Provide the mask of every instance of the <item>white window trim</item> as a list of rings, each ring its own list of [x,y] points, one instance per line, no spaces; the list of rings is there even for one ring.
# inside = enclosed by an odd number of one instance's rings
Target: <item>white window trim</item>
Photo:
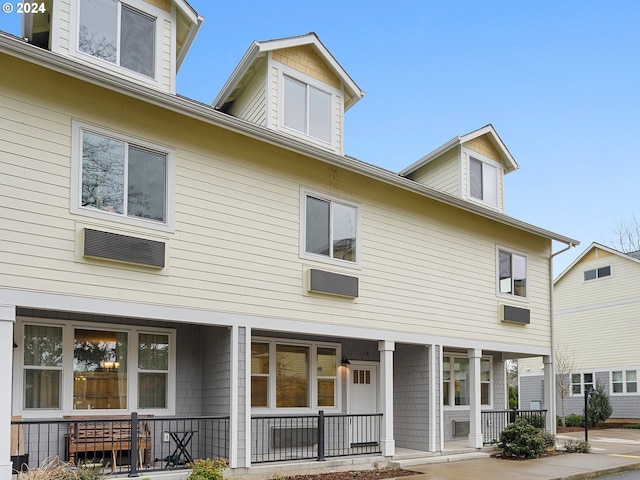
[[[25,409],[23,389],[24,383],[24,348],[23,341],[19,341],[15,350],[13,375],[14,407],[14,415],[20,415],[24,418],[59,418],[65,415],[81,415],[85,416],[100,415],[117,415],[128,414],[135,411],[141,414],[156,415],[176,415],[176,333],[174,329],[131,326],[124,324],[82,323],[70,321],[60,321],[42,318],[18,317],[15,328],[19,334],[19,338],[24,339],[24,328],[25,324],[61,327],[63,331],[63,355],[61,397],[61,409]],[[127,396],[128,400],[126,409],[91,410],[73,410],[73,389],[74,329],[95,330],[107,330],[127,333],[128,343],[127,360],[129,367],[127,374]],[[148,333],[168,335],[170,353],[167,392],[167,409],[139,409],[138,404],[138,337],[139,333]]]
[[[113,63],[98,58],[79,50],[80,16],[80,0],[71,0],[70,30],[69,35],[69,52],[71,56],[94,65],[99,68],[103,68],[122,76],[135,79],[135,80],[158,88],[162,85],[161,81],[162,61],[162,38],[165,21],[173,21],[170,13],[158,8],[143,0],[115,0],[121,5],[125,5],[144,13],[151,17],[155,18],[154,65],[155,69],[153,78],[147,76]],[[118,31],[118,45],[120,42],[120,34]],[[120,8],[117,15],[120,19]]]
[[[530,274],[529,255],[521,251],[499,245],[496,245],[496,268],[495,273],[496,291],[496,295],[501,298],[525,303],[529,303],[529,295],[531,287]],[[519,296],[514,294],[504,293],[500,291],[500,251],[504,251],[506,253],[514,254],[525,258],[526,266],[526,296]]]
[[[489,404],[481,404],[482,407],[493,408],[493,396],[495,377],[493,369],[493,356],[482,356],[481,359],[485,360],[489,360],[489,369],[490,373],[489,388]],[[441,360],[442,373],[441,382],[441,390],[444,382],[444,363],[442,360],[443,357],[448,356],[452,358],[456,357],[469,359],[468,355],[463,354],[443,352]],[[443,409],[452,411],[461,410],[470,410],[471,405],[458,405],[444,404],[444,392],[442,392],[442,401]],[[455,402],[455,395],[451,394],[455,392],[455,381],[453,377],[450,377],[449,396],[450,400]]]
[[[337,98],[341,98],[341,91],[310,76],[274,60],[272,60],[273,65],[277,67],[278,71],[278,128],[291,135],[304,140],[312,142],[324,148],[330,147],[336,150],[336,119],[335,115]],[[331,135],[329,143],[284,125],[284,76],[287,76],[302,83],[309,85],[331,95],[330,133]]]
[[[609,394],[612,396],[636,396],[640,395],[640,377],[637,369],[631,368],[620,368],[618,369],[611,369],[609,372],[609,378],[610,382],[609,389]],[[636,372],[636,384],[637,392],[627,392],[627,388],[626,373],[631,371]],[[614,384],[613,377],[613,372],[622,372],[622,382],[623,392],[614,392],[613,385]]]
[[[570,386],[569,393],[570,391],[570,397],[584,397],[584,392],[585,382],[584,375],[588,374],[592,375],[593,382],[588,382],[596,388],[596,373],[593,371],[588,371],[584,372],[572,372],[569,374]],[[578,394],[573,393],[573,387],[574,383],[572,377],[575,373],[575,375],[580,375],[580,393]]]
[[[341,198],[311,190],[303,187],[300,192],[300,223],[301,227],[300,234],[300,257],[307,260],[317,261],[323,263],[358,269],[360,268],[361,254],[361,205]],[[353,262],[322,255],[306,252],[306,196],[311,196],[334,203],[335,202],[343,205],[352,207],[356,209],[356,258]]]
[[[466,195],[467,199],[478,204],[495,210],[501,210],[502,208],[501,194],[502,172],[503,166],[498,162],[472,150],[462,147],[463,157],[466,161],[465,170],[466,168],[466,177],[467,179],[465,187]],[[488,202],[483,199],[476,198],[471,195],[471,160],[472,158],[496,168],[496,204]]]
[[[342,384],[342,377],[340,368],[341,354],[341,345],[325,342],[317,342],[267,337],[253,337],[249,343],[265,343],[269,345],[269,376],[268,407],[250,407],[252,413],[258,414],[262,413],[297,414],[315,413],[322,410],[328,413],[340,413],[342,398],[341,392]],[[310,407],[289,408],[276,408],[276,382],[275,377],[276,373],[275,362],[276,345],[302,346],[309,347],[310,351],[309,372],[309,392]],[[336,349],[336,376],[335,407],[318,406],[317,371],[317,347],[327,347]],[[251,383],[251,368],[249,364],[249,391]]]
[[[601,281],[605,281],[613,277],[614,271],[613,265],[609,264],[605,264],[607,265],[603,265],[596,267],[587,269],[582,271],[582,279],[583,283],[589,283]],[[610,270],[610,274],[602,277],[596,276],[596,278],[590,279],[588,280],[584,278],[584,274],[589,271],[595,270],[597,275],[598,270],[609,266]]]
[[[176,154],[175,150],[168,147],[152,143],[117,132],[74,120],[72,124],[71,175],[71,194],[70,213],[78,215],[163,231],[173,232],[175,228],[174,216],[175,198],[175,172]],[[166,210],[166,222],[160,222],[148,219],[127,216],[122,214],[108,212],[81,206],[82,188],[82,133],[85,129],[92,132],[165,154],[166,158],[166,190],[165,194]]]

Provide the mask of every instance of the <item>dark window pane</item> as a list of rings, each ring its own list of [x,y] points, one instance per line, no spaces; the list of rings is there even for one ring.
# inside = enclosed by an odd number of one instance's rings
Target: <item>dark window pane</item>
[[[306,252],[319,254],[329,256],[330,217],[330,203],[307,195],[306,200]]]
[[[606,266],[598,269],[598,278],[609,276],[611,275],[611,268],[610,266]]]
[[[92,207],[101,210],[114,213],[123,214],[124,190],[125,146],[123,142],[90,132],[84,131],[82,141],[82,206]]]
[[[159,221],[165,221],[165,198],[166,188],[165,184],[166,174],[166,155],[131,146],[129,150],[128,183],[128,216],[144,218]]]
[[[471,157],[470,162],[470,173],[469,171],[470,178],[469,182],[470,186],[470,195],[475,198],[479,199],[483,199],[483,192],[482,187],[483,183],[482,176],[482,162],[479,161]]]
[[[309,407],[309,348],[304,346],[277,345],[276,350],[276,405],[278,408],[289,407]]]
[[[93,56],[112,63],[116,63],[117,49],[117,11],[118,5],[116,1],[112,0],[82,0],[80,6],[80,15],[79,50]]]
[[[167,408],[167,374],[163,373],[140,373],[138,378],[139,380],[138,390],[139,406],[141,408]]]
[[[585,271],[584,274],[584,280],[586,281],[595,279],[597,274],[597,272],[594,268],[594,270]]]

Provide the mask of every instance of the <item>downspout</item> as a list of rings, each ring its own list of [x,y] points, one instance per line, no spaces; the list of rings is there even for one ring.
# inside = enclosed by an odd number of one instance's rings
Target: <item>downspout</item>
[[[550,391],[549,396],[551,404],[547,407],[551,421],[547,420],[547,428],[551,425],[551,432],[554,436],[556,433],[556,389],[555,366],[555,345],[554,302],[554,284],[553,263],[554,257],[567,251],[576,246],[578,244],[572,243],[568,243],[566,248],[551,254],[549,261],[550,285],[550,333],[551,347],[550,358],[552,371],[550,376],[551,380],[549,387]]]

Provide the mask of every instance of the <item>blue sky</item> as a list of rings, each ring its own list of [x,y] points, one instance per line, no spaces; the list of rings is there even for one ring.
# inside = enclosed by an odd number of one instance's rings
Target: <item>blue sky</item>
[[[640,138],[640,4],[637,0],[567,1],[455,1],[306,0],[234,1],[190,0],[191,5],[206,19],[178,76],[178,93],[210,104],[252,41],[278,38],[314,32],[367,95],[346,114],[345,153],[397,172],[455,136],[468,133],[491,122],[521,167],[506,177],[506,214],[581,241],[581,246],[556,258],[556,276],[593,241],[608,244],[614,239],[617,226],[640,216],[637,206],[640,155],[635,144]],[[0,30],[20,34],[18,15],[0,13]]]

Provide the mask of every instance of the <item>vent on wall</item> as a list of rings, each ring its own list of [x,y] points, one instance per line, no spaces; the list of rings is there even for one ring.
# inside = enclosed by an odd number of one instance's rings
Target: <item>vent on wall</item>
[[[358,278],[315,269],[310,269],[309,274],[309,291],[321,293],[337,295],[347,297],[354,298],[358,297]]]
[[[118,261],[159,268],[164,268],[165,264],[165,243],[156,241],[89,229],[84,228],[84,256]]]
[[[528,309],[515,307],[507,305],[501,304],[500,307],[500,320],[504,322],[511,322],[521,324],[530,324],[530,310]]]

